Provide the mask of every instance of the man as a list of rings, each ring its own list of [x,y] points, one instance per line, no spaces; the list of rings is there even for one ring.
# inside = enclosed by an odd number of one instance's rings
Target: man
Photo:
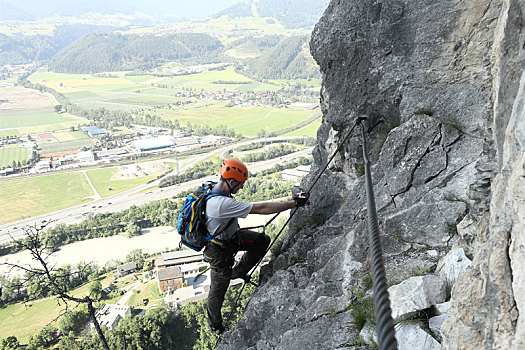
[[[231,196],[242,189],[248,178],[248,171],[246,167],[241,161],[234,159],[226,159],[219,168],[220,180],[211,190],[221,192],[225,195],[208,198],[206,206],[206,223],[209,232],[212,236],[220,232],[218,236],[210,241],[204,251],[204,259],[210,263],[211,271],[211,283],[207,303],[208,323],[213,330],[221,334],[225,329],[222,322],[221,310],[225,295],[231,279],[240,278],[248,280],[248,273],[264,255],[270,243],[270,237],[264,234],[240,228],[237,221],[238,218],[246,218],[248,214],[269,214],[278,213],[293,208],[303,206],[307,203],[308,198],[296,198],[292,200],[280,202],[245,203],[234,200]],[[239,250],[246,251],[239,263],[234,266],[235,261],[234,256]]]

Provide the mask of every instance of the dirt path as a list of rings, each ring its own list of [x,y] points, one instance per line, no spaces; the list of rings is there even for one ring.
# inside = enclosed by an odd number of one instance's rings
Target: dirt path
[[[82,170],[82,172],[84,175],[86,179],[94,194],[90,196],[86,197],[87,198],[92,198],[95,200],[101,199],[102,198],[101,196],[93,185],[88,176],[86,170]]]

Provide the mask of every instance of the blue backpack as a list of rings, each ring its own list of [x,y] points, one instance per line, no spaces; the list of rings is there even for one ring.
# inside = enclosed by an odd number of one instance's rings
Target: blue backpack
[[[197,251],[201,251],[210,241],[220,244],[224,243],[215,238],[230,226],[234,219],[232,219],[225,228],[213,235],[209,234],[206,224],[206,203],[208,199],[217,196],[229,196],[221,191],[212,191],[212,187],[217,183],[210,182],[201,186],[196,190],[187,196],[178,217],[177,229],[181,237],[181,243],[191,249]]]

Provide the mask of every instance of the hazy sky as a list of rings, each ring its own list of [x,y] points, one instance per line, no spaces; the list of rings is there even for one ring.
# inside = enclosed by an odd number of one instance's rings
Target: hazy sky
[[[125,13],[129,13],[136,9],[148,14],[167,15],[174,15],[182,17],[207,17],[244,0],[39,0],[0,0],[0,10],[6,11],[16,9],[37,18],[45,17],[53,14],[68,15],[76,15],[87,12],[112,13],[118,12]]]
[[[166,14],[170,13],[190,17],[202,17],[209,16],[232,5],[244,1],[242,0],[133,0],[125,2],[137,7],[147,10],[150,6],[161,11],[164,10]]]

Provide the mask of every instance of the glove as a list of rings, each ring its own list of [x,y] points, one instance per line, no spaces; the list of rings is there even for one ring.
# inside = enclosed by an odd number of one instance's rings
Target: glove
[[[302,207],[309,204],[309,199],[310,193],[308,192],[300,192],[296,194],[291,198],[295,201],[295,206],[298,207]]]

